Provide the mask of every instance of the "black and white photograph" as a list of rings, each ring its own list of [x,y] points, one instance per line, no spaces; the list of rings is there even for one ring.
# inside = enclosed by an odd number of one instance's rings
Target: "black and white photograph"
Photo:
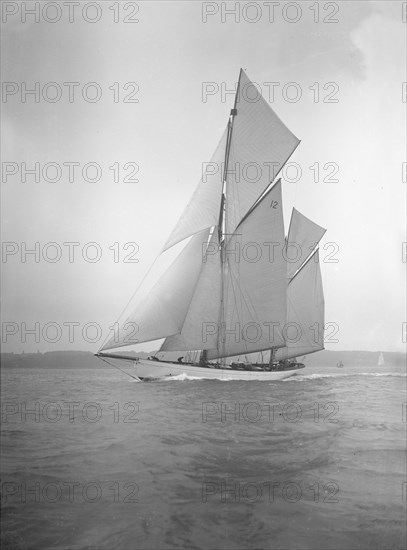
[[[274,1],[128,0],[1,0],[1,550],[405,550],[407,546],[407,209],[407,2],[399,0]]]

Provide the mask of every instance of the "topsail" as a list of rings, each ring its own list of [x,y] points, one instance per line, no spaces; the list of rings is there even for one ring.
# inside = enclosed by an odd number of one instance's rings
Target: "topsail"
[[[233,129],[230,141],[230,151],[227,169],[226,233],[231,234],[242,219],[272,181],[274,181],[281,169],[299,144],[299,140],[284,124],[270,107],[242,69],[240,76],[237,93],[236,102],[237,114],[233,123]]]

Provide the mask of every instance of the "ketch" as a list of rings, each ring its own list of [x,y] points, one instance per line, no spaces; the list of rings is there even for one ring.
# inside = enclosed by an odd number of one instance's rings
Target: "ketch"
[[[226,127],[216,149],[183,213],[168,238],[159,257],[172,253],[182,247],[170,264],[147,292],[136,293],[132,310],[117,324],[122,328],[109,338],[96,355],[102,359],[134,362],[133,377],[146,380],[182,375],[194,378],[238,380],[280,380],[293,375],[306,366],[295,358],[323,350],[324,302],[318,244],[326,231],[293,207],[287,237],[284,228],[281,179],[275,179],[299,144],[299,140],[277,116],[241,68],[234,102]],[[135,344],[160,341],[160,348],[147,358],[138,358],[133,352]],[[128,337],[128,326],[136,327],[135,340]]]

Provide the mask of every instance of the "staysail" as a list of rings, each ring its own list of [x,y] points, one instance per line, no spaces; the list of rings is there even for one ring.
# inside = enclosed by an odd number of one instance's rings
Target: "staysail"
[[[208,243],[209,230],[205,230],[192,237],[189,242],[146,296],[136,299],[132,314],[120,325],[118,333],[114,334],[104,345],[102,350],[112,349],[163,338],[180,332],[184,323],[195,289],[196,284],[201,270],[204,265],[202,257]]]
[[[166,338],[160,349],[165,352],[177,350],[181,351],[210,349],[217,347],[217,332],[214,328],[217,324],[219,317],[221,297],[221,268],[218,233],[216,226],[206,251],[197,285],[180,333]]]

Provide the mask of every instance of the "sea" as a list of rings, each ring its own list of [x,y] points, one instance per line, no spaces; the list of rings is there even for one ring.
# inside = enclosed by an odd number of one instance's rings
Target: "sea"
[[[122,372],[101,364],[100,368],[2,368],[2,457],[1,461],[2,549],[188,550],[305,549],[309,550],[402,549],[407,547],[406,530],[406,373],[401,366],[307,368],[286,381],[266,382],[190,380],[184,376],[164,381],[138,382]]]

